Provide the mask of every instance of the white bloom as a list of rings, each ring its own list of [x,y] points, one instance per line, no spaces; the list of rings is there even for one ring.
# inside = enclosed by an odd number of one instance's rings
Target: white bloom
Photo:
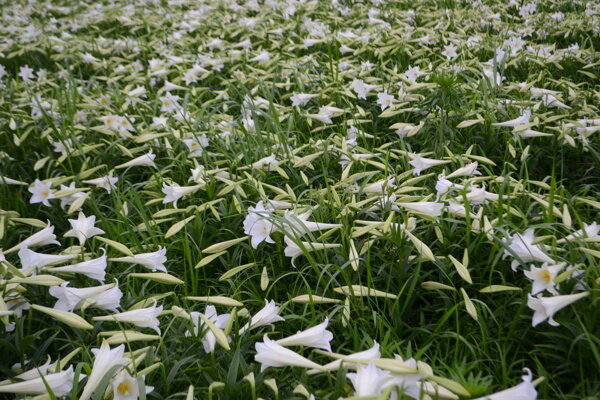
[[[390,372],[382,370],[376,367],[374,363],[370,362],[367,366],[360,364],[357,367],[357,373],[348,373],[347,376],[350,380],[355,390],[355,397],[378,395],[383,391],[390,378]]]
[[[49,272],[78,273],[86,276],[91,279],[96,280],[103,284],[105,277],[105,272],[107,265],[107,258],[104,254],[103,256],[93,259],[68,266],[56,267],[50,269]]]
[[[87,382],[79,399],[82,400],[88,400],[91,396],[100,382],[109,371],[114,367],[118,365],[126,365],[130,360],[124,357],[125,346],[121,345],[111,350],[107,341],[103,339],[100,349],[92,349],[94,356],[94,362],[92,367],[92,371],[88,378]]]
[[[28,188],[28,191],[33,194],[30,200],[30,204],[40,203],[40,202],[46,206],[50,206],[49,201],[47,200],[55,198],[53,190],[51,188],[51,183],[47,182],[41,182],[40,180],[36,179],[31,187]]]
[[[271,239],[270,234],[276,230],[272,222],[268,219],[272,217],[272,212],[264,208],[262,200],[256,204],[256,207],[248,207],[248,214],[244,220],[243,225],[244,229],[244,233],[251,236],[252,247],[257,248],[260,243],[264,241],[268,243],[276,243]]]
[[[123,370],[112,379],[113,398],[115,400],[137,400],[139,396],[139,387],[137,379],[131,376],[127,370]],[[147,395],[152,392],[154,388],[150,386],[145,386],[145,391]],[[141,378],[145,380],[145,376]]]
[[[115,185],[115,183],[119,180],[118,177],[113,177],[111,172],[110,174],[102,177],[90,180],[85,180],[82,182],[95,185],[98,187],[103,188],[110,194]]]
[[[121,168],[127,168],[135,166],[147,166],[157,168],[156,164],[153,162],[156,156],[151,150],[145,154],[135,158],[116,167],[116,169]]]
[[[395,180],[394,176],[389,178],[384,179],[365,186],[363,189],[363,193],[380,193],[378,194],[384,193],[387,188],[391,188],[396,189]]]
[[[504,252],[503,258],[509,256],[516,255],[516,259],[512,261],[511,267],[515,272],[517,266],[523,263],[534,262],[543,262],[551,264],[556,264],[542,249],[539,245],[533,245],[534,237],[534,229],[528,228],[523,235],[516,233],[508,240],[504,240],[508,247]]]
[[[123,294],[119,288],[117,283],[93,287],[81,288],[74,288],[68,287],[69,282],[66,282],[59,286],[52,286],[49,290],[49,294],[58,299],[54,307],[56,309],[70,312],[82,306],[86,300],[98,308],[116,312],[120,305],[120,300]]]
[[[200,315],[203,315],[216,325],[215,326],[221,329],[225,329],[231,314],[225,314],[217,315],[216,308],[212,305],[208,305],[205,310],[204,314],[196,312],[191,312],[192,321],[194,325],[193,334],[197,336],[201,329],[207,329],[202,339],[203,348],[206,353],[210,353],[214,352],[216,344],[216,338],[213,332],[205,326],[205,323],[200,319]],[[186,332],[186,336],[191,336],[190,332]]]
[[[62,197],[60,198],[61,204],[61,208],[65,208],[70,205],[75,201],[82,196],[84,196],[84,192],[78,192],[72,194],[68,196]],[[61,192],[62,190],[75,189],[75,182],[71,182],[68,187],[62,184],[61,183],[60,187]]]
[[[56,236],[53,232],[55,227],[48,222],[47,226],[41,230],[35,233],[18,244],[15,248],[30,247],[34,247],[43,246],[49,244],[53,244],[60,245],[60,243],[56,240]]]
[[[450,44],[446,46],[445,46],[442,52],[440,53],[445,56],[448,61],[456,57],[457,55],[456,49],[457,51],[457,49],[455,45],[454,44]]]
[[[262,63],[266,63],[270,61],[270,55],[268,51],[262,51],[261,53],[254,57],[249,60],[250,61]]]
[[[191,170],[191,175],[188,181],[192,181],[197,184],[200,185],[205,185],[206,183],[205,179],[206,177],[206,173],[204,167],[201,165],[196,168],[192,169]]]
[[[460,189],[464,189],[464,185],[455,184],[449,180],[443,175],[439,175],[438,178],[435,188],[436,189],[438,198],[447,192],[452,188]]]
[[[324,322],[288,337],[276,341],[276,343],[282,346],[303,346],[317,348],[331,352],[331,347],[330,342],[333,338],[333,334],[327,330],[326,331],[329,321],[327,317]]]
[[[492,125],[496,126],[507,127],[513,127],[513,128],[518,126],[528,124],[530,120],[531,115],[531,111],[529,110],[525,110],[522,115],[512,120],[507,121],[498,123],[493,123]]]
[[[256,343],[255,346],[256,351],[255,360],[261,363],[261,372],[270,367],[280,367],[293,366],[307,368],[313,368],[320,369],[321,366],[293,351],[285,348],[269,338],[266,334],[263,338],[263,343]]]
[[[271,154],[271,155],[263,158],[257,161],[252,164],[252,167],[256,169],[265,169],[267,166],[269,171],[273,171],[277,170],[274,167],[279,165],[279,161],[276,158],[274,154]]]
[[[72,227],[72,229],[65,233],[64,237],[76,237],[79,241],[79,242],[82,247],[86,240],[96,235],[100,235],[105,233],[103,230],[95,227],[95,223],[96,217],[94,216],[87,217],[81,212],[80,212],[77,220],[71,219],[68,220]]]
[[[588,238],[593,238],[599,235],[600,231],[600,224],[594,222],[588,225],[584,223],[584,228],[574,232],[559,241],[559,242],[570,241],[575,239]]]
[[[523,375],[522,378],[523,382],[515,386],[505,390],[490,395],[484,396],[474,400],[537,400],[537,392],[532,382],[532,373],[528,368],[524,368],[528,375]]]
[[[534,297],[529,293],[527,306],[535,312],[532,319],[532,326],[534,327],[546,320],[553,326],[559,326],[559,323],[553,319],[554,314],[563,308],[588,295],[588,291],[576,294],[568,295],[562,295],[550,297],[542,297],[540,296]]]
[[[205,135],[198,135],[193,138],[184,139],[183,142],[187,146],[190,153],[188,157],[192,158],[193,157],[198,157],[203,154],[204,150],[209,144],[209,138]]]
[[[172,184],[170,185],[164,182],[163,181],[163,185],[162,192],[166,195],[163,200],[163,204],[173,202],[174,207],[177,208],[177,204],[178,200],[185,196],[193,193],[200,189],[204,185],[186,186],[180,186],[176,184]]]
[[[389,94],[386,91],[382,93],[378,93],[378,97],[377,104],[380,105],[382,111],[389,107],[393,105],[393,103],[395,100],[394,96]]]
[[[427,215],[433,217],[438,217],[442,214],[442,210],[444,206],[444,203],[432,202],[414,202],[410,203],[400,202],[394,204],[411,211],[418,213]]]
[[[159,245],[159,250],[155,252],[137,254],[133,256],[129,256],[117,258],[111,258],[111,260],[109,261],[124,262],[141,265],[153,271],[157,270],[166,273],[168,272],[164,264],[167,260],[166,253],[167,249]]]
[[[293,106],[304,106],[313,98],[318,97],[318,94],[313,94],[299,93],[292,96],[291,95],[292,105]]]
[[[429,168],[440,165],[445,164],[451,162],[446,160],[440,160],[425,158],[417,154],[412,154],[412,160],[408,163],[414,167],[413,174],[417,176],[423,171]]]
[[[22,266],[21,271],[23,274],[28,275],[32,269],[39,269],[50,265],[64,262],[76,258],[76,255],[58,255],[38,253],[31,250],[26,247],[21,247],[18,254]]]
[[[265,307],[255,314],[248,323],[245,324],[240,330],[240,335],[247,330],[249,330],[266,325],[270,325],[276,322],[285,321],[283,317],[279,316],[279,308],[272,299],[271,301],[265,303]]]
[[[564,263],[553,265],[549,265],[545,262],[540,269],[531,264],[530,271],[524,271],[525,276],[533,281],[531,294],[535,295],[545,290],[555,295],[559,294],[555,287],[555,283],[554,280],[565,265]]]
[[[169,92],[168,92],[163,96],[158,99],[161,101],[161,106],[162,104],[160,111],[163,112],[171,113],[181,108],[181,107],[178,102],[180,98],[179,96],[173,95]]]
[[[45,375],[43,377],[39,377],[21,382],[5,385],[0,385],[0,393],[11,393],[29,395],[42,395],[47,394],[46,383],[57,398],[59,398],[69,393],[72,389],[74,377],[73,367],[71,366],[66,370],[61,372]],[[80,379],[85,376],[80,375]]]
[[[479,162],[473,162],[468,164],[463,167],[456,170],[447,176],[445,177],[448,179],[465,176],[480,175],[481,175],[481,172],[477,171],[478,163]]]
[[[409,69],[405,72],[405,76],[407,80],[411,83],[416,83],[416,80],[421,76],[426,75],[418,68],[420,67],[409,67]]]
[[[159,325],[160,323],[157,317],[163,312],[163,306],[156,307],[156,302],[152,307],[137,309],[120,313],[116,313],[108,316],[94,317],[93,319],[97,321],[113,321],[129,323],[142,328],[150,328],[156,331],[160,336],[161,332]]]
[[[323,366],[324,370],[334,371],[338,369],[343,364],[347,368],[356,368],[357,364],[346,360],[353,359],[365,360],[378,359],[382,356],[379,350],[380,346],[376,341],[373,346],[369,349],[359,352],[348,355],[340,359],[331,362]]]

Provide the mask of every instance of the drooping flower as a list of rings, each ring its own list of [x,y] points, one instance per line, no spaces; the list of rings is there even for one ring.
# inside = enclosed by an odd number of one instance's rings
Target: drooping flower
[[[264,335],[262,343],[256,343],[255,346],[256,351],[255,360],[261,363],[261,372],[270,367],[280,367],[293,366],[307,368],[321,369],[321,366],[295,352],[284,347],[269,339],[267,335]]]
[[[68,220],[71,225],[72,229],[65,233],[64,237],[76,237],[79,241],[80,245],[83,246],[86,240],[94,236],[106,233],[101,229],[94,227],[96,219],[94,215],[87,217],[81,212],[80,212],[77,220],[71,219]]]
[[[524,368],[527,374],[522,376],[523,382],[515,386],[493,394],[474,399],[477,400],[537,400],[537,392],[532,382],[532,373],[528,368]]]
[[[330,342],[333,338],[333,334],[326,329],[329,321],[327,317],[324,322],[288,337],[276,341],[276,343],[284,347],[291,346],[303,346],[317,348],[331,352],[331,347]]]
[[[69,282],[65,282],[59,286],[52,286],[49,290],[49,294],[58,299],[54,307],[56,309],[70,312],[77,308],[82,306],[86,301],[90,302],[95,307],[106,310],[116,312],[120,305],[120,300],[123,295],[117,283],[93,287],[81,288],[74,288],[68,287]]]
[[[88,400],[92,395],[101,381],[108,372],[116,366],[122,366],[128,363],[131,359],[124,357],[125,346],[121,345],[111,349],[107,341],[103,340],[100,348],[91,350],[95,356],[91,374],[89,376],[87,382],[79,399],[82,400]],[[117,372],[114,370],[113,374]]]
[[[155,252],[137,254],[133,256],[129,256],[117,258],[111,258],[110,262],[111,261],[122,262],[141,265],[147,268],[152,270],[153,272],[157,270],[166,273],[168,272],[164,264],[167,260],[166,253],[167,249],[159,245],[159,250]]]
[[[515,272],[517,266],[523,263],[536,262],[543,262],[551,264],[555,264],[554,260],[545,253],[539,245],[533,244],[535,238],[533,228],[528,228],[523,235],[516,233],[510,239],[506,241],[507,247],[504,252],[503,258],[510,256],[516,255],[517,258],[512,261],[511,267]]]

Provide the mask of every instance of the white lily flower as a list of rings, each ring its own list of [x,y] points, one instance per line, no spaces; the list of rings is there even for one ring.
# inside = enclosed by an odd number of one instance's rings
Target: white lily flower
[[[29,202],[31,204],[40,203],[40,202],[46,206],[50,206],[49,201],[47,200],[55,198],[53,190],[51,188],[51,183],[47,182],[42,182],[38,179],[36,179],[31,187],[28,188],[28,191],[33,194]]]
[[[163,185],[162,192],[166,195],[163,200],[163,204],[173,202],[176,209],[178,200],[185,196],[195,192],[200,189],[204,185],[186,186],[180,186],[176,184],[169,185],[163,181]]]
[[[553,319],[554,314],[563,308],[588,295],[588,291],[576,294],[568,295],[562,295],[550,297],[542,297],[539,295],[535,297],[528,293],[528,307],[534,311],[534,314],[532,320],[532,326],[534,327],[548,319],[549,324],[553,326],[559,326],[560,324]]]
[[[264,335],[263,339],[263,343],[256,343],[255,346],[256,351],[255,360],[261,363],[261,372],[270,367],[280,367],[293,366],[305,368],[311,368],[320,369],[321,366],[295,352],[284,347],[269,339],[267,335]]]
[[[440,197],[447,192],[452,188],[460,189],[464,189],[463,185],[456,184],[447,179],[445,176],[440,174],[438,177],[438,180],[436,184],[435,189],[436,189],[438,198]]]
[[[285,321],[283,317],[279,316],[280,309],[272,299],[271,301],[267,302],[263,308],[252,317],[250,321],[243,326],[240,330],[240,335],[246,331],[259,327],[272,324],[276,322]]]
[[[394,189],[397,187],[394,182],[395,182],[395,177],[389,177],[391,178],[384,179],[365,186],[363,189],[363,193],[384,193],[386,189],[390,187]]]
[[[284,213],[284,218],[291,228],[293,232],[285,232],[291,235],[303,235],[309,232],[311,232],[332,229],[337,228],[342,226],[342,224],[331,224],[308,221],[309,214],[311,213],[295,214],[289,211]],[[287,228],[285,225],[283,228]]]
[[[60,243],[56,240],[56,236],[53,232],[55,227],[48,222],[48,224],[46,227],[30,236],[9,250],[6,251],[6,253],[19,249],[23,247],[40,247],[49,244],[53,244],[60,245]]]
[[[515,386],[493,394],[474,399],[477,400],[537,400],[537,392],[532,382],[532,373],[528,368],[524,368],[527,374],[522,376],[523,382]]]
[[[554,280],[558,274],[564,267],[566,263],[562,263],[554,265],[549,265],[545,262],[540,269],[531,264],[530,271],[524,271],[525,276],[533,281],[531,294],[535,295],[545,290],[555,295],[559,294],[555,287],[555,283]]]
[[[0,385],[0,393],[10,393],[26,395],[42,395],[47,394],[46,383],[57,398],[59,398],[69,393],[72,389],[74,377],[73,367],[71,366],[66,370],[61,372],[45,375],[42,380],[42,377],[40,377],[16,383],[4,385]],[[81,380],[84,376],[80,375]]]
[[[569,241],[577,239],[588,238],[593,238],[599,235],[600,231],[600,224],[594,222],[588,225],[584,223],[584,228],[574,232],[573,233],[558,241],[558,243],[562,243],[566,241]]]
[[[75,237],[79,240],[80,246],[83,246],[86,240],[94,236],[106,233],[101,229],[94,227],[96,219],[94,215],[87,217],[81,212],[80,212],[77,220],[71,219],[68,220],[71,225],[72,229],[65,233],[63,237]]]
[[[414,212],[426,215],[433,217],[438,217],[442,214],[442,210],[444,206],[444,203],[432,202],[414,202],[410,203],[400,202],[396,202],[395,205]]]
[[[284,347],[291,346],[303,346],[317,348],[331,352],[331,347],[330,342],[333,338],[333,335],[330,331],[326,330],[329,322],[327,317],[324,322],[315,326],[299,332],[291,336],[276,341],[276,343]]]
[[[72,311],[80,307],[87,301],[92,303],[94,307],[110,311],[116,312],[120,305],[120,300],[123,295],[117,283],[93,287],[81,288],[74,288],[68,287],[69,282],[66,282],[59,286],[52,286],[49,290],[49,294],[58,299],[53,308],[64,311]]]
[[[421,172],[432,167],[452,162],[448,160],[440,160],[425,158],[417,154],[412,154],[412,160],[408,163],[414,167],[413,175],[419,176]]]
[[[271,244],[275,243],[269,235],[277,230],[273,223],[268,219],[272,217],[272,211],[265,208],[262,201],[259,201],[255,207],[248,207],[248,214],[243,222],[244,233],[251,236],[252,247],[257,248],[260,243],[264,241]]]
[[[206,324],[200,319],[200,315],[203,315],[212,322],[220,329],[224,329],[227,324],[231,314],[225,314],[217,315],[216,308],[212,305],[208,305],[205,310],[204,314],[193,312],[190,313],[191,318],[194,325],[193,334],[197,336],[199,332]],[[202,340],[203,348],[206,353],[210,353],[214,352],[216,344],[216,338],[214,334],[210,329],[206,328],[206,331]],[[185,336],[191,336],[191,332],[186,332]]]
[[[163,312],[163,306],[156,307],[156,302],[152,307],[137,309],[105,316],[98,317],[94,317],[93,320],[100,321],[113,321],[129,323],[142,328],[150,328],[156,331],[160,336],[161,332],[159,325],[160,323],[157,317]]]
[[[116,169],[133,167],[134,166],[147,166],[157,168],[156,164],[153,162],[156,156],[151,150],[149,152],[117,166],[114,168]]]
[[[110,194],[112,190],[115,187],[115,183],[120,179],[117,177],[113,177],[112,172],[110,174],[99,178],[88,180],[86,180],[82,181],[85,183],[94,185],[98,187],[103,188]]]
[[[131,376],[127,370],[122,370],[113,378],[112,382],[113,400],[137,400],[139,397],[139,385],[137,379]],[[154,387],[150,386],[145,386],[145,393],[148,394],[153,391]],[[141,377],[145,380],[145,376]]]
[[[113,367],[126,365],[131,359],[124,357],[125,346],[123,345],[111,349],[107,341],[103,339],[100,349],[92,349],[94,356],[94,362],[92,367],[92,371],[88,378],[87,382],[79,399],[80,400],[88,400],[92,395],[100,382],[104,377]],[[113,371],[114,374],[117,371]]]
[[[340,359],[335,360],[323,366],[323,370],[334,371],[338,369],[343,364],[345,368],[351,368],[356,369],[358,364],[347,361],[352,359],[365,360],[370,360],[379,359],[381,356],[380,350],[380,346],[376,341],[373,346],[366,350],[348,355]],[[313,373],[318,371],[311,370],[309,373]]]
[[[107,258],[105,254],[103,256],[93,259],[74,264],[67,266],[49,268],[49,272],[70,273],[76,273],[84,275],[101,283],[103,283],[105,278],[105,272],[107,265]]]
[[[276,171],[275,166],[279,166],[279,162],[276,158],[274,154],[272,154],[259,160],[253,163],[252,166],[253,168],[263,170],[266,166],[269,171]]]
[[[511,262],[511,268],[516,272],[516,267],[522,263],[537,262],[543,262],[551,264],[555,264],[554,260],[545,253],[539,245],[534,245],[533,242],[535,238],[533,228],[528,228],[523,235],[516,233],[510,239],[505,241],[509,248],[504,251],[503,259],[514,254],[515,254],[517,258]]]
[[[346,375],[351,382],[355,390],[355,396],[359,397],[364,396],[371,396],[380,394],[387,387],[386,384],[389,380],[391,376],[390,372],[377,368],[374,363],[371,362],[365,366],[361,364],[358,365],[356,373],[349,373]]]
[[[71,260],[77,257],[76,255],[59,255],[38,253],[31,250],[26,247],[21,247],[18,253],[19,258],[22,266],[21,271],[24,275],[28,275],[34,270],[42,268],[53,264],[57,264]]]
[[[159,250],[155,252],[137,254],[133,256],[129,256],[116,258],[111,258],[110,261],[123,262],[141,265],[153,271],[153,272],[157,270],[165,273],[169,273],[164,265],[167,260],[166,253],[167,249],[159,245]]]
[[[292,106],[304,106],[313,98],[318,97],[318,94],[297,93],[292,96],[291,97],[292,102]]]
[[[509,127],[513,127],[513,128],[521,125],[525,125],[529,123],[531,116],[531,111],[529,110],[525,110],[522,115],[512,120],[507,121],[498,123],[493,123],[492,126]]]
[[[477,171],[478,163],[479,162],[472,162],[456,170],[447,176],[445,177],[448,179],[465,176],[480,175],[481,175],[481,172]]]

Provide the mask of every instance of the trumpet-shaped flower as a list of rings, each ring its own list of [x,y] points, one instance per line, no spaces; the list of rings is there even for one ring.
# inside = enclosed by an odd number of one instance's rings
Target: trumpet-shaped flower
[[[348,373],[347,376],[350,380],[355,390],[355,396],[359,397],[364,396],[371,396],[380,394],[387,386],[386,384],[390,379],[391,375],[389,371],[382,370],[376,367],[372,362],[365,366],[361,364],[358,365],[356,373]]]
[[[71,365],[67,370],[60,372],[46,375],[42,377],[31,379],[16,383],[4,385],[0,385],[0,393],[10,393],[26,395],[42,395],[48,393],[46,386],[47,385],[57,398],[59,398],[69,393],[72,389],[74,377],[73,367]],[[81,380],[84,376],[80,375]]]
[[[308,221],[309,213],[299,214],[295,214],[289,211],[284,213],[284,217],[290,228],[291,228],[292,232],[287,232],[290,236],[297,235],[303,235],[309,232],[332,229],[343,226],[340,224],[331,224]]]
[[[261,326],[270,325],[276,322],[285,321],[283,317],[279,316],[279,308],[272,299],[271,301],[267,302],[263,308],[252,317],[250,321],[243,326],[240,330],[240,335],[247,330],[254,329]]]
[[[18,253],[22,267],[21,272],[26,275],[29,275],[33,270],[60,263],[76,258],[76,255],[58,255],[38,253],[31,250],[26,247],[21,247]]]
[[[121,345],[115,348],[111,349],[107,341],[104,339],[99,349],[92,349],[94,356],[94,362],[92,367],[92,371],[88,378],[87,382],[79,399],[82,400],[88,400],[92,395],[103,378],[108,373],[112,370],[113,374],[117,372],[113,370],[113,367],[126,365],[131,359],[124,357],[125,346]]]
[[[255,346],[256,351],[255,360],[261,363],[261,372],[270,367],[280,367],[293,366],[305,368],[310,368],[321,369],[321,366],[295,352],[284,347],[278,344],[274,341],[270,339],[266,334],[263,338],[263,343],[256,343]]]
[[[58,299],[54,307],[56,309],[70,312],[77,308],[82,306],[87,301],[92,303],[95,307],[115,312],[120,306],[120,300],[123,294],[119,288],[118,283],[93,287],[83,288],[74,288],[68,287],[69,282],[65,282],[59,286],[52,286],[49,290],[49,294]]]
[[[414,167],[413,175],[419,176],[421,172],[432,167],[448,163],[451,161],[444,160],[440,160],[425,158],[417,154],[413,154],[412,157],[413,159],[408,163]]]
[[[524,368],[527,374],[522,376],[523,382],[515,386],[493,394],[474,399],[477,400],[537,400],[537,392],[532,382],[532,373],[528,368]]]
[[[282,346],[303,346],[317,348],[331,352],[331,347],[330,342],[333,338],[333,334],[326,329],[329,321],[327,317],[324,322],[288,337],[276,341],[276,343]]]
[[[112,172],[110,174],[99,178],[88,180],[82,181],[85,183],[91,184],[101,188],[103,188],[109,193],[111,193],[112,189],[114,188],[117,181],[119,180],[118,177],[113,177]]]
[[[86,240],[94,236],[106,233],[101,229],[95,227],[96,216],[87,217],[81,212],[80,212],[77,220],[73,219],[68,220],[71,225],[72,229],[65,233],[64,237],[76,237],[79,241],[80,245],[83,246]]]
[[[504,251],[503,259],[510,255],[516,255],[516,259],[512,261],[511,267],[515,272],[517,266],[523,263],[534,262],[543,262],[551,264],[556,264],[542,249],[539,245],[533,245],[534,237],[534,230],[531,228],[526,230],[524,234],[522,235],[518,233],[514,234],[506,243],[508,248]]]
[[[142,328],[150,328],[156,331],[160,335],[161,331],[159,325],[159,321],[157,317],[163,312],[163,306],[156,307],[156,302],[152,307],[137,309],[114,314],[108,316],[94,317],[94,320],[101,321],[113,321],[129,323]]]
[[[107,258],[104,254],[103,256],[93,259],[74,264],[67,266],[49,268],[49,272],[70,273],[76,273],[84,275],[101,283],[103,283],[105,278],[105,272],[107,265]]]
[[[563,308],[588,295],[588,291],[576,294],[568,295],[562,295],[550,297],[543,297],[539,296],[535,297],[528,293],[528,307],[532,309],[534,313],[532,320],[532,326],[534,327],[546,320],[553,326],[559,326],[560,324],[553,319],[554,314]]]
[[[151,150],[145,154],[135,158],[116,167],[116,169],[121,168],[127,168],[135,166],[147,166],[157,168],[156,164],[153,162],[156,156]]]
[[[167,260],[166,253],[167,250],[161,246],[159,246],[159,250],[155,252],[137,254],[133,256],[129,256],[117,258],[111,258],[110,262],[111,261],[122,262],[141,265],[153,271],[160,271],[166,273],[168,272],[164,264]]]
[[[174,207],[177,208],[177,204],[178,200],[185,196],[195,192],[200,189],[204,185],[186,186],[180,186],[176,184],[168,184],[163,182],[163,186],[162,191],[166,196],[163,200],[163,204],[173,202]]]
[[[427,215],[433,217],[438,217],[442,214],[442,210],[444,206],[444,203],[432,202],[418,202],[406,203],[403,202],[399,203],[394,204],[405,209],[421,214]]]
[[[337,370],[342,364],[348,368],[356,368],[357,364],[345,360],[354,359],[364,360],[379,359],[381,356],[380,350],[380,346],[376,341],[373,346],[369,349],[359,352],[348,355],[341,359],[336,360],[329,363],[323,366],[323,369],[331,371]]]
[[[30,236],[17,245],[12,249],[19,249],[23,247],[38,247],[43,246],[49,244],[53,244],[60,245],[60,243],[56,240],[56,236],[53,232],[55,227],[49,224],[46,227]]]

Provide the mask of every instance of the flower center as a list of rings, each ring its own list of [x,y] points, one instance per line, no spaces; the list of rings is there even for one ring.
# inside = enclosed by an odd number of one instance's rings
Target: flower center
[[[129,381],[125,381],[119,384],[117,389],[119,393],[119,394],[127,396],[128,395],[129,395],[131,390],[130,383]]]

